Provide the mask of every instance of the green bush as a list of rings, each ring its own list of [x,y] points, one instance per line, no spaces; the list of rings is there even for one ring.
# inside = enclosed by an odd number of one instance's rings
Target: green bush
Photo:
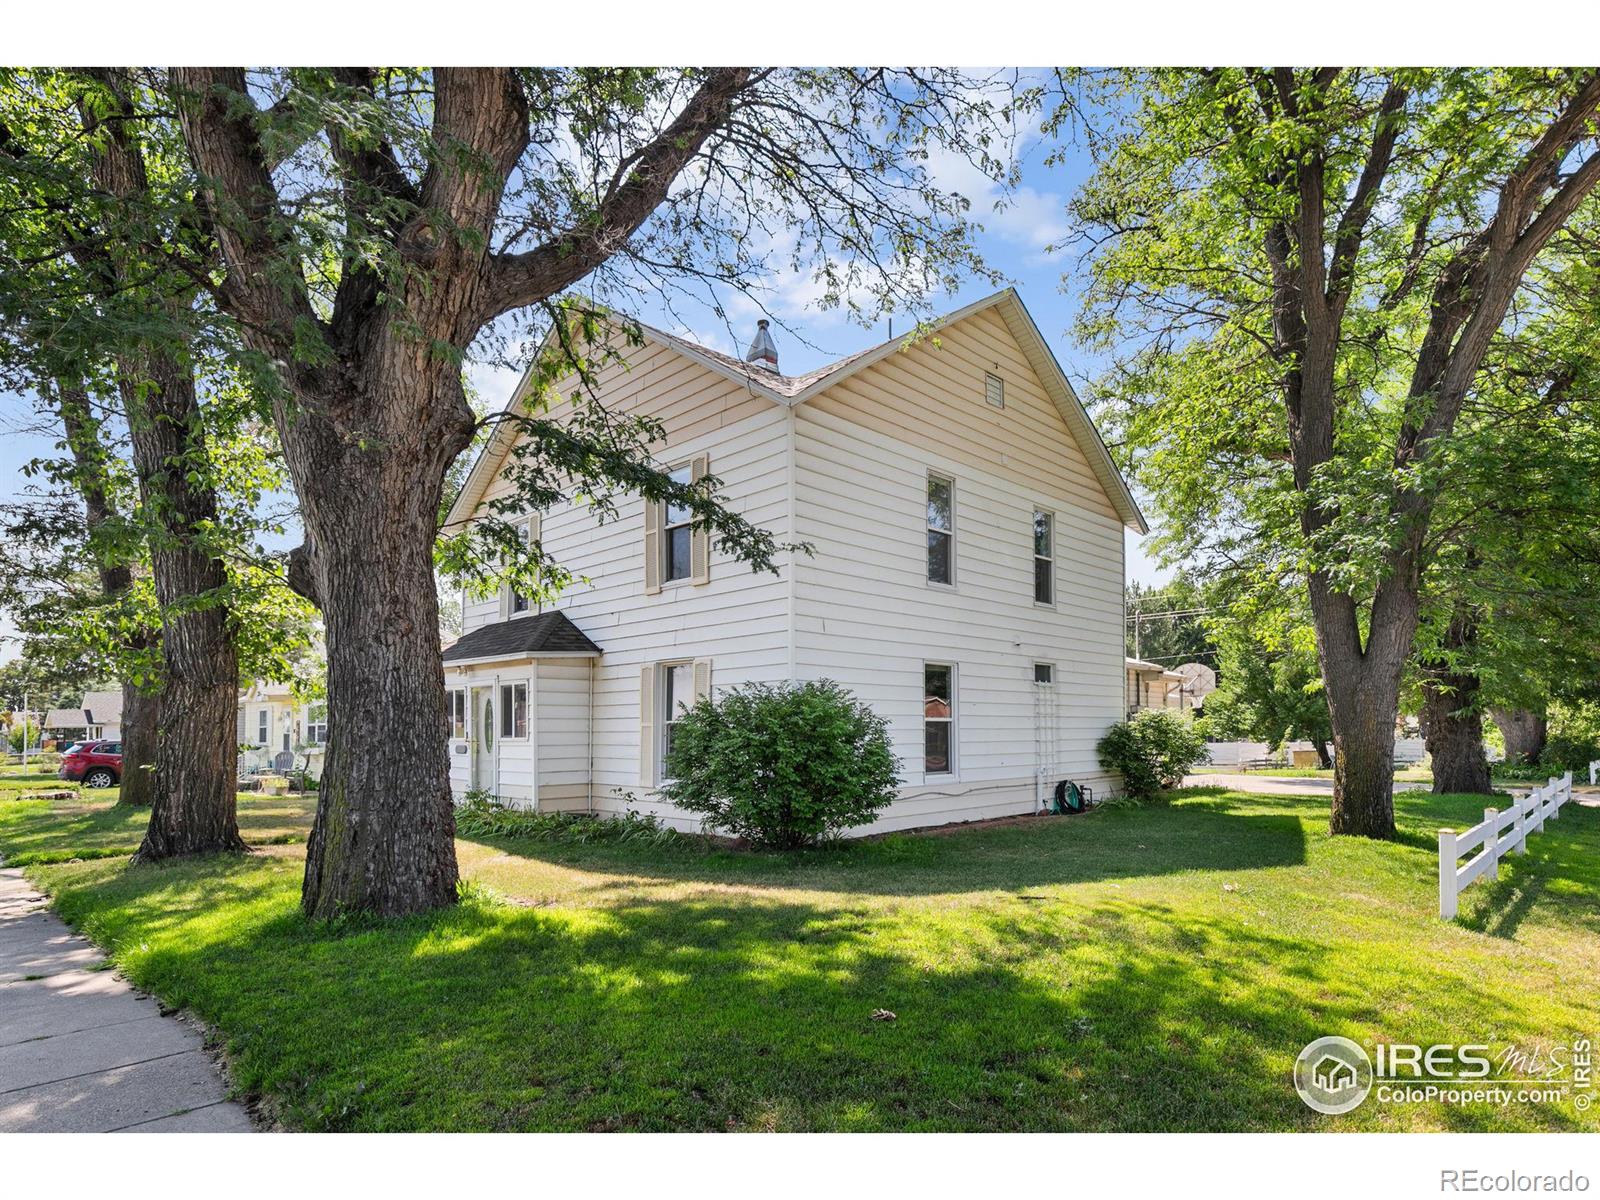
[[[1127,797],[1140,801],[1150,800],[1164,789],[1176,786],[1193,767],[1207,760],[1207,751],[1203,735],[1190,719],[1176,712],[1153,709],[1140,711],[1131,720],[1114,725],[1096,745],[1101,767],[1121,774]]]
[[[708,825],[761,846],[786,849],[815,844],[869,821],[895,798],[900,777],[884,720],[832,680],[797,684],[750,684],[732,690],[717,701],[703,700],[676,720],[664,772],[669,780],[661,790],[676,806],[703,815]]]
[[[1586,783],[1588,763],[1600,758],[1600,703],[1592,702],[1559,702],[1551,704],[1549,715],[1549,733],[1540,764],[1547,773],[1557,775],[1571,769],[1577,777],[1581,773]]]
[[[578,813],[544,813],[507,806],[486,790],[475,789],[468,792],[456,809],[456,828],[459,835],[467,837],[486,837],[570,844],[617,843],[640,843],[666,847],[694,841],[691,837],[666,826],[656,817],[631,811],[621,816],[600,816]]]

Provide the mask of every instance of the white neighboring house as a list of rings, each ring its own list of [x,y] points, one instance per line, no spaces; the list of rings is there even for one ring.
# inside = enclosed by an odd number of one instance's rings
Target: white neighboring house
[[[257,681],[240,691],[237,725],[237,739],[241,747],[239,768],[241,772],[258,771],[269,767],[284,754],[292,755],[294,768],[307,768],[313,777],[320,777],[323,748],[327,734],[326,704],[323,700],[304,704],[296,698],[289,684]]]
[[[1129,657],[1125,661],[1127,710],[1130,717],[1143,708],[1186,710],[1196,707],[1197,700],[1188,690],[1186,677],[1178,671],[1169,669],[1157,663]]]
[[[102,691],[89,691],[84,693],[81,706],[77,708],[48,710],[43,723],[44,730],[70,738],[76,738],[80,729],[83,740],[120,740],[123,699],[121,689]]]
[[[675,511],[633,497],[620,502],[619,518],[600,525],[590,509],[569,505],[523,517],[525,535],[586,580],[540,612],[507,588],[485,602],[463,598],[463,635],[444,651],[453,791],[483,788],[514,804],[547,810],[648,811],[689,830],[699,823],[658,796],[663,748],[680,704],[751,681],[834,679],[887,718],[904,779],[900,797],[869,830],[880,831],[1030,812],[1060,778],[1112,787],[1095,756],[1096,740],[1123,716],[1124,528],[1146,528],[1132,496],[1022,301],[1010,288],[946,316],[931,339],[890,341],[803,376],[782,376],[764,321],[744,362],[655,330],[599,375],[599,395],[614,412],[649,413],[664,426],[656,461],[688,478],[716,474],[726,502],[782,542],[810,542],[815,556],[784,555],[778,575],[760,574],[716,550]],[[485,502],[514,491],[504,472],[517,431],[504,423],[479,455],[447,520],[454,524],[482,515]]]

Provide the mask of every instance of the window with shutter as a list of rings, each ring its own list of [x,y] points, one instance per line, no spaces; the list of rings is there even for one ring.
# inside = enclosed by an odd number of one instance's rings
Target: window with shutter
[[[702,526],[691,528],[689,536],[690,544],[690,579],[693,584],[700,585],[709,583],[709,535],[707,530]],[[707,455],[698,455],[691,461],[691,477],[696,483],[709,475],[709,460]]]
[[[639,781],[642,786],[655,786],[655,760],[656,728],[655,724],[656,668],[654,664],[644,664],[641,669],[640,698],[640,770]]]

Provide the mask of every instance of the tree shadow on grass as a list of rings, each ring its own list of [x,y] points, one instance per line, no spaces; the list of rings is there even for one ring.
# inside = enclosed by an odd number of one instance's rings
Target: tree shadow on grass
[[[1219,803],[1201,804],[1040,819],[1007,826],[958,830],[936,836],[892,835],[794,854],[596,844],[578,846],[489,838],[462,839],[512,856],[588,871],[611,872],[667,882],[757,886],[904,896],[1001,890],[1007,891],[1191,871],[1236,871],[1303,864],[1306,851],[1304,823],[1296,816]]]
[[[931,938],[807,904],[680,901],[566,915],[472,905],[433,917],[332,933],[285,913],[212,940],[185,936],[170,895],[152,904],[137,974],[225,1031],[241,1082],[272,1094],[295,1126],[337,1129],[1225,1129],[1310,1127],[1274,1055],[1295,1051],[1320,1030],[1273,989],[1252,987],[1249,968],[1206,960],[1172,932],[1184,923],[1158,906],[1085,917],[1062,906],[997,918],[968,912],[960,924],[936,924]],[[252,889],[221,863],[204,881],[187,883],[180,907],[232,905]]]
[[[457,909],[399,921],[309,925],[298,914],[299,859],[262,856],[144,867],[97,864],[62,872],[61,909],[115,949],[134,980],[222,1030],[237,1081],[293,1127],[348,1130],[457,1129],[1224,1130],[1386,1127],[1375,1109],[1330,1122],[1302,1106],[1291,1086],[1288,1066],[1305,1043],[1328,1033],[1422,1041],[1462,1013],[1517,1016],[1518,999],[1462,971],[1434,979],[1364,943],[1252,926],[1247,892],[1211,912],[1108,897],[1085,909],[1064,898],[874,911],[798,901],[776,890],[737,897],[636,898],[601,907],[531,910],[471,898]],[[1440,1107],[1389,1120],[1426,1126],[1568,1128],[1572,1117],[1552,1111],[1457,1116]]]
[[[1526,918],[1536,912],[1541,921],[1572,925],[1600,934],[1600,853],[1600,810],[1573,806],[1564,808],[1559,820],[1547,822],[1543,830],[1526,838],[1527,854],[1508,854],[1500,860],[1499,875],[1473,884],[1461,896],[1462,914],[1458,922],[1465,928],[1502,938],[1514,939]]]

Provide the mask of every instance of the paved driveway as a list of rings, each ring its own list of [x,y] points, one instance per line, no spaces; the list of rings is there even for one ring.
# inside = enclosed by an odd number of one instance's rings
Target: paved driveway
[[[112,1131],[249,1132],[253,1128],[245,1108],[226,1099],[224,1083],[193,1026],[161,1014],[158,1005],[108,968],[101,953],[48,910],[44,899],[15,868],[0,870],[0,1132]]]

